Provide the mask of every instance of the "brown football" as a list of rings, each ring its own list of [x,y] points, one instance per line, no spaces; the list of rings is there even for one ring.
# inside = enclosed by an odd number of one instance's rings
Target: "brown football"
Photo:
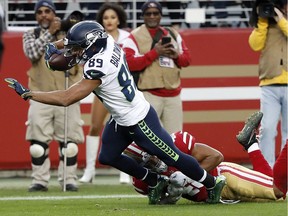
[[[70,69],[72,67],[68,65],[71,60],[73,59],[73,56],[69,57],[65,57],[64,52],[60,54],[59,54],[53,53],[48,61],[49,64],[51,69],[61,71],[65,71]]]

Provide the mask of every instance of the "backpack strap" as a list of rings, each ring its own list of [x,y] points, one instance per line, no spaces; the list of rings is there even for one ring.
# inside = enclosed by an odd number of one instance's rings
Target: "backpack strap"
[[[159,41],[163,34],[162,30],[159,28],[156,33],[154,37],[152,39],[153,41],[151,46],[151,50],[154,48],[155,44]]]
[[[36,39],[40,37],[41,28],[39,27],[34,29],[34,34]]]
[[[151,46],[151,50],[154,48],[155,44],[159,41],[163,34],[162,30],[159,28],[155,35],[152,39],[153,41]],[[169,33],[176,42],[176,36],[174,32],[168,27],[164,27]]]
[[[176,41],[176,36],[172,29],[168,27],[165,27],[165,28],[170,34],[175,41]]]

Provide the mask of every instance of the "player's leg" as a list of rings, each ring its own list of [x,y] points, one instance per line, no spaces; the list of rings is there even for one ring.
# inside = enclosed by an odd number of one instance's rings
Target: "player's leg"
[[[156,186],[157,182],[158,175],[156,173],[152,173],[145,168],[138,164],[137,161],[129,157],[122,153],[128,146],[134,140],[129,136],[128,127],[124,127],[119,125],[112,119],[108,122],[107,122],[102,135],[102,144],[99,156],[99,162],[102,164],[111,166],[118,169],[123,172],[142,180],[146,183],[151,186]]]
[[[100,144],[100,135],[103,127],[103,123],[108,114],[108,111],[96,96],[94,96],[94,98],[91,109],[91,124],[89,129],[89,133],[86,137],[86,167],[83,175],[79,180],[80,182],[85,183],[92,182],[95,175],[95,164],[97,159],[98,151]]]
[[[216,189],[221,190],[216,192],[221,192],[226,180],[219,178],[215,180],[214,177],[209,174],[204,170],[200,166],[196,159],[193,157],[183,153],[175,146],[172,139],[168,133],[161,127],[160,123],[157,118],[157,115],[152,106],[150,110],[144,120],[138,123],[137,126],[130,127],[131,132],[134,134],[133,139],[139,146],[150,154],[155,155],[159,158],[166,164],[174,167],[190,178],[202,183],[208,189],[212,189],[216,184],[217,188],[212,192],[214,193]],[[220,198],[220,195],[217,194],[216,200]]]
[[[288,140],[286,140],[286,144],[282,150],[276,161],[273,169],[274,181],[275,186],[278,188],[285,194],[287,193],[287,183],[288,185],[287,178],[287,150]]]
[[[263,112],[254,112],[247,120],[243,128],[236,137],[238,141],[244,148],[247,152],[249,156],[249,158],[253,166],[253,169],[264,174],[272,177],[273,175],[271,167],[270,167],[259,148],[258,141],[256,138],[256,133],[258,129],[263,116]]]
[[[256,171],[247,168],[234,163],[222,162],[218,167],[221,174],[227,178],[227,186],[230,190],[223,189],[223,191],[221,195],[223,199],[233,199],[237,198],[241,200],[252,199],[265,199],[276,200],[277,198],[275,195],[273,188],[273,178]],[[228,193],[229,191],[233,191],[233,193]]]

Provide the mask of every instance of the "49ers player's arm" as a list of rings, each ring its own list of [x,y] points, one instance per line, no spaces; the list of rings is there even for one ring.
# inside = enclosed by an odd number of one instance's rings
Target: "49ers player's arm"
[[[191,154],[199,163],[202,168],[209,172],[210,171],[217,167],[224,159],[223,155],[217,150],[205,144],[199,143],[195,143],[194,147]]]

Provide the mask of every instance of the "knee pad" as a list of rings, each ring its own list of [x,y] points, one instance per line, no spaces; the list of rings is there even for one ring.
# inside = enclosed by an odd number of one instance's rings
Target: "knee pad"
[[[68,158],[75,157],[78,153],[78,145],[74,143],[68,143],[67,146],[66,150],[66,154]],[[62,150],[62,154],[64,153],[63,151],[63,147]]]
[[[77,162],[78,149],[78,145],[72,142],[68,142],[67,144],[66,151],[67,161],[67,165],[70,166],[75,165]],[[60,160],[64,161],[64,143],[62,142],[60,142],[60,153],[59,151]]]
[[[35,165],[42,165],[47,157],[46,150],[48,149],[48,145],[45,143],[44,143],[37,141],[32,141],[30,147],[29,151],[32,158],[32,163]]]

